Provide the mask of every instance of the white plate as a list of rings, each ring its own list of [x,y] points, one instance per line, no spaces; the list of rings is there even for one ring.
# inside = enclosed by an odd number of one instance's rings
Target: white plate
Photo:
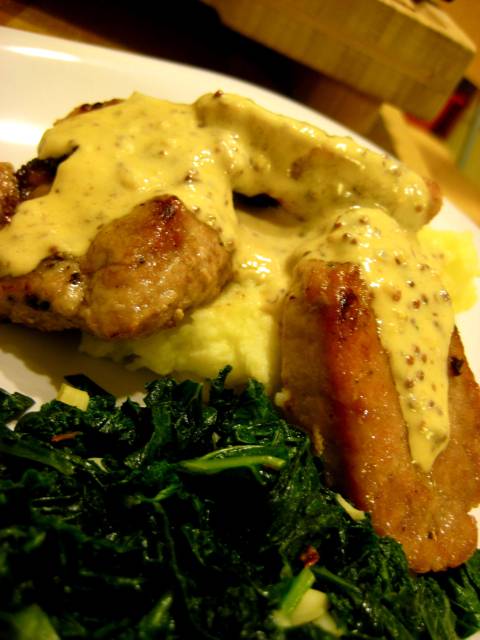
[[[3,91],[0,106],[0,160],[10,161],[17,165],[34,156],[36,146],[43,132],[55,119],[81,103],[100,101],[115,97],[125,97],[135,90],[174,101],[191,102],[202,94],[220,89],[249,97],[268,109],[314,124],[333,134],[357,136],[341,125],[293,101],[248,83],[216,73],[179,64],[0,27],[0,85]],[[61,334],[45,335],[20,327],[0,325],[0,386],[9,390],[20,390],[42,401],[52,398],[65,374],[83,372],[117,395],[131,394],[142,389],[148,374],[130,373],[115,364],[89,358],[76,352],[76,336]],[[480,381],[480,303],[475,308],[457,319],[472,368]],[[476,225],[451,204],[447,201],[435,222],[436,227],[460,230],[472,230],[480,254],[480,232]]]

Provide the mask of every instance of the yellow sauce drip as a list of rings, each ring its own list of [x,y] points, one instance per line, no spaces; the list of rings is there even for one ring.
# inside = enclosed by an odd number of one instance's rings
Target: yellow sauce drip
[[[334,215],[319,228],[310,232],[310,238],[297,249],[297,254],[329,261],[352,262],[360,265],[363,278],[370,287],[372,305],[375,313],[380,340],[388,356],[403,415],[408,426],[409,444],[413,461],[426,471],[430,469],[436,457],[448,444],[449,430],[447,361],[450,340],[454,325],[454,317],[449,295],[445,290],[438,274],[428,263],[414,234],[401,228],[397,222],[380,209],[354,208]]]
[[[179,105],[135,93],[124,102],[61,121],[44,135],[39,147],[39,158],[59,157],[72,154],[60,165],[50,194],[20,204],[11,223],[0,231],[0,276],[25,274],[32,270],[48,255],[57,254],[80,256],[84,253],[100,228],[112,220],[129,213],[134,206],[156,195],[168,193],[178,196],[200,219],[218,229],[227,245],[235,246],[238,227],[232,200],[232,190],[248,195],[268,193],[301,221],[316,218],[333,207],[355,204],[373,205],[371,193],[381,194],[383,206],[407,228],[419,229],[428,198],[427,189],[422,180],[393,161],[367,150],[349,139],[328,136],[317,129],[265,111],[247,99],[224,95],[206,95],[192,105]],[[389,186],[382,191],[381,185],[387,181]]]
[[[9,225],[0,230],[0,276],[26,274],[50,254],[82,256],[101,227],[157,194],[176,194],[199,219],[219,230],[224,244],[234,252],[235,288],[246,283],[260,292],[266,309],[278,321],[279,304],[288,285],[292,254],[310,249],[326,259],[359,262],[374,294],[373,302],[382,343],[389,355],[403,413],[408,427],[413,459],[427,471],[448,440],[447,355],[453,321],[441,287],[431,270],[419,267],[426,263],[406,230],[417,231],[425,221],[430,196],[423,180],[388,157],[371,152],[350,139],[333,137],[309,125],[267,112],[246,99],[222,94],[206,95],[192,105],[174,104],[136,93],[124,102],[63,120],[45,134],[39,148],[39,158],[70,156],[60,164],[50,193],[21,204]],[[234,211],[232,191],[251,196],[266,192],[281,203],[281,208],[264,212],[259,216]],[[347,229],[327,227],[339,217]],[[408,280],[416,281],[409,289]],[[358,221],[364,216],[369,223]]]
[[[304,225],[292,224],[292,220],[279,210],[262,211],[258,217],[249,213],[238,211],[239,225],[237,239],[237,250],[234,257],[235,280],[242,283],[248,280],[252,280],[258,285],[262,286],[266,303],[272,311],[279,311],[280,304],[290,283],[290,275],[289,264],[293,248]]]
[[[176,195],[204,221],[214,224],[218,223],[220,210],[221,227],[226,238],[234,238],[236,225],[228,177],[214,160],[215,150],[210,131],[199,125],[193,108],[135,94],[123,103],[64,120],[44,135],[39,148],[39,158],[59,157],[71,154],[60,166],[49,195],[21,203],[10,225],[0,231],[0,275],[19,275],[32,271],[46,255],[58,253],[79,256],[85,253],[100,228],[112,220],[130,212],[134,206],[154,196],[167,193]]]

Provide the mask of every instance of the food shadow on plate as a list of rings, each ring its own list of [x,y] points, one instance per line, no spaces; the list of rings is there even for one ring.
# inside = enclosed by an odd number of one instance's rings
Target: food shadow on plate
[[[118,397],[130,397],[143,392],[146,383],[156,377],[153,372],[146,370],[130,371],[118,364],[104,359],[97,359],[82,353],[78,349],[81,336],[77,331],[42,333],[16,325],[0,324],[0,386],[6,386],[11,390],[18,390],[43,401],[54,396],[63,381],[65,375],[81,373],[86,375],[108,391]]]

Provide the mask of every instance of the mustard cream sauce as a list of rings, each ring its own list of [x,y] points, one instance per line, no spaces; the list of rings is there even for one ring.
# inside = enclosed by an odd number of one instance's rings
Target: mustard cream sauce
[[[44,135],[39,147],[39,158],[69,156],[61,163],[49,194],[21,203],[10,224],[0,230],[0,276],[28,274],[49,254],[83,256],[99,229],[114,219],[129,213],[135,205],[161,194],[175,194],[201,220],[217,229],[225,245],[234,252],[235,280],[255,279],[262,288],[266,309],[275,314],[289,282],[292,254],[308,251],[329,260],[358,262],[371,289],[381,341],[390,358],[403,414],[408,425],[412,458],[427,471],[448,439],[447,353],[454,320],[445,293],[410,236],[426,222],[430,194],[423,180],[388,157],[371,152],[350,139],[330,136],[315,128],[266,111],[247,99],[218,93],[204,96],[192,105],[175,104],[136,93],[123,102],[60,121]],[[281,204],[281,208],[256,216],[235,212],[232,191],[251,196],[266,192]]]
[[[178,196],[200,219],[220,230],[225,244],[235,247],[238,224],[232,202],[232,190],[248,195],[268,193],[301,221],[315,218],[334,207],[355,204],[382,206],[405,227],[419,229],[428,200],[427,188],[422,180],[393,161],[368,150],[349,139],[330,136],[315,128],[265,111],[247,99],[222,94],[206,95],[192,105],[180,105],[135,93],[123,102],[60,121],[44,135],[39,147],[39,158],[70,156],[59,166],[50,194],[21,203],[10,224],[0,231],[0,275],[22,275],[34,269],[44,257],[54,254],[83,255],[100,228],[115,218],[125,215],[136,205],[156,195],[168,193]],[[372,192],[380,202],[372,201]]]
[[[342,212],[335,213],[318,228],[310,231],[309,236],[296,250],[297,255],[308,259],[317,258],[328,261],[357,263],[360,267],[363,279],[369,286],[380,339],[388,356],[403,415],[408,427],[409,444],[412,460],[426,472],[430,469],[436,457],[448,444],[449,430],[447,361],[451,335],[454,327],[454,314],[448,293],[444,288],[438,274],[427,261],[414,234],[404,229],[382,209],[353,207]]]

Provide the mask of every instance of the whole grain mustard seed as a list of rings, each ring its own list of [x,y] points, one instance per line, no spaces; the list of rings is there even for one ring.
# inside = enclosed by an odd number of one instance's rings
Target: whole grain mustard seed
[[[424,432],[427,433],[428,431],[427,424],[425,420],[422,420],[419,424],[419,429]]]
[[[391,296],[394,301],[400,301],[402,297],[402,294],[400,290],[397,290],[393,292]]]
[[[325,227],[326,233],[322,246],[316,249],[325,261],[339,261],[336,252],[340,250],[343,262],[359,262],[362,272],[362,276],[368,285],[368,292],[376,317],[384,321],[378,323],[379,335],[392,366],[392,370],[403,416],[408,426],[408,436],[413,458],[426,471],[441,447],[434,444],[439,434],[439,441],[444,438],[443,434],[448,425],[437,413],[435,407],[444,408],[443,378],[436,375],[436,364],[443,356],[442,347],[437,348],[439,332],[434,325],[434,320],[441,320],[448,332],[448,310],[439,293],[443,288],[437,277],[436,272],[425,267],[420,250],[412,249],[396,231],[390,236],[390,224],[383,221],[383,215],[368,209],[368,221],[362,222],[363,213],[347,212],[341,214],[335,213]],[[426,411],[428,415],[425,433],[420,433],[418,425]],[[438,391],[431,390],[431,383],[437,383]],[[393,335],[390,328],[396,326],[400,330]],[[431,399],[436,403],[432,409],[428,404]],[[347,220],[347,225],[337,224]]]

